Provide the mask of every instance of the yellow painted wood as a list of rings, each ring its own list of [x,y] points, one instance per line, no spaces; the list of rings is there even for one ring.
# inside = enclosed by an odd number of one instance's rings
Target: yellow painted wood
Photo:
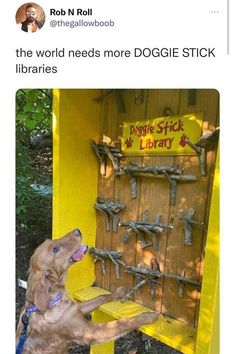
[[[54,90],[53,101],[53,238],[57,238],[76,227],[80,228],[83,234],[84,240],[90,247],[95,245],[96,225],[96,214],[93,206],[97,196],[98,172],[98,165],[97,160],[90,146],[90,138],[99,141],[100,105],[93,100],[100,95],[100,90]],[[219,348],[219,274],[219,158],[218,156],[214,180],[206,248],[205,260],[199,317],[199,322],[197,330],[176,320],[161,316],[157,322],[151,325],[140,327],[141,331],[187,354],[219,354]],[[66,282],[69,295],[80,301],[86,301],[108,291],[91,287],[95,279],[94,274],[94,266],[91,257],[85,257],[83,261],[71,266]],[[106,304],[93,314],[95,321],[102,322],[116,318],[129,317],[151,309],[131,301],[125,301],[124,303],[118,302]],[[93,354],[113,353],[115,343],[111,342],[105,350],[103,345],[93,346],[91,350]]]
[[[100,111],[100,106],[93,99],[100,94],[100,90],[54,90],[53,97],[53,209],[53,238],[57,238],[62,236],[69,231],[75,228],[79,228],[83,235],[83,242],[91,246],[95,246],[96,220],[96,214],[94,208],[94,204],[97,194],[98,164],[90,145],[90,139],[98,140]],[[91,257],[85,257],[83,261],[77,263],[69,268],[66,284],[69,296],[71,296],[75,290],[91,285],[95,280],[94,273],[94,265]]]
[[[220,183],[219,166],[219,151],[218,153],[214,178],[211,205],[209,219],[209,223],[205,257],[205,266],[203,276],[202,290],[200,308],[198,330],[196,346],[196,354],[219,354],[219,187]]]
[[[193,354],[194,352],[196,336],[196,331],[195,329],[180,322],[164,316],[160,316],[159,320],[152,324],[140,327],[139,330],[148,335],[163,342],[164,343],[183,352],[187,354]],[[126,300],[124,303],[120,302],[120,301],[108,303],[101,306],[99,309],[107,315],[109,315],[111,319],[116,319],[134,316],[143,312],[152,311],[152,310],[144,306],[138,304],[132,301]],[[109,292],[103,289],[95,287],[88,287],[75,292],[73,297],[77,300],[81,301],[85,301],[96,297],[103,294],[109,294]]]
[[[109,341],[101,344],[92,345],[90,349],[90,354],[106,354],[104,353],[110,354],[114,353],[115,342],[113,341]],[[108,322],[113,320],[113,318],[102,311],[101,310],[97,310],[92,313],[92,318],[93,322],[98,323],[103,323]]]

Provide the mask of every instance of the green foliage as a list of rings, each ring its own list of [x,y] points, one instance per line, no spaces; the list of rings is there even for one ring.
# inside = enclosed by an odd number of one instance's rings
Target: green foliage
[[[16,94],[16,218],[17,228],[32,233],[51,233],[51,197],[42,196],[36,193],[31,186],[32,183],[46,183],[51,180],[50,171],[41,173],[40,168],[36,169],[35,164],[35,159],[38,159],[41,152],[32,148],[31,142],[33,137],[51,133],[52,117],[52,94],[51,90],[26,90],[19,90]]]
[[[51,131],[52,121],[52,94],[51,90],[26,90],[28,89],[22,90],[21,88],[16,94],[16,135],[17,143],[19,143],[26,146],[30,144],[31,139],[33,136],[46,134]]]

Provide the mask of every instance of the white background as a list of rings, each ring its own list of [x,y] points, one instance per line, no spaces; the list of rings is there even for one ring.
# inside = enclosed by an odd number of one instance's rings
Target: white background
[[[0,160],[1,174],[1,237],[1,279],[1,353],[14,353],[15,309],[15,185],[15,140],[14,136],[15,122],[15,92],[20,88],[216,88],[220,93],[221,127],[221,298],[221,353],[226,354],[234,352],[235,320],[235,279],[236,239],[234,222],[235,218],[235,128],[236,115],[235,111],[236,93],[235,89],[236,69],[235,27],[236,9],[234,0],[230,0],[230,17],[229,56],[227,52],[227,0],[150,0],[145,2],[140,0],[118,1],[81,1],[43,0],[38,3],[46,12],[46,21],[44,26],[39,32],[30,34],[20,31],[15,22],[15,12],[24,2],[14,1],[1,3],[1,90],[0,101],[1,137]],[[131,49],[137,47],[216,47],[217,58],[182,59],[152,58],[135,58],[103,60],[99,58],[85,59],[54,58],[45,60],[33,58],[24,59],[15,57],[16,48],[33,49],[53,49],[57,47],[69,49]],[[94,28],[82,27],[71,29],[67,27],[51,28],[49,24],[50,19],[79,20],[67,16],[49,17],[49,8],[89,8],[93,8],[93,19],[103,20],[111,18],[115,23],[115,27],[107,28]],[[45,64],[58,66],[58,74],[15,75],[15,63],[25,63],[25,65],[38,65]]]

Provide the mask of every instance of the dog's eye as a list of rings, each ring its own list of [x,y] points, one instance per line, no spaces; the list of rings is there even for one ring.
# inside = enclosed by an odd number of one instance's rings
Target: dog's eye
[[[52,251],[54,252],[52,253],[56,253],[59,252],[60,248],[60,246],[55,246],[56,247],[53,247]]]

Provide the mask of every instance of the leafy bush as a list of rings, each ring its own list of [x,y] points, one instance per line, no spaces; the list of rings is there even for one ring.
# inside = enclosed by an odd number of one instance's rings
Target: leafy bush
[[[32,144],[32,138],[51,134],[52,116],[52,94],[51,90],[26,90],[19,90],[16,95],[16,219],[17,229],[26,231],[32,233],[44,233],[51,234],[51,196],[43,196],[35,192],[31,185],[34,183],[51,183],[51,151],[35,150]],[[46,167],[42,169],[42,160]],[[36,160],[40,160],[40,164],[35,163]],[[41,155],[44,157],[40,159]]]

